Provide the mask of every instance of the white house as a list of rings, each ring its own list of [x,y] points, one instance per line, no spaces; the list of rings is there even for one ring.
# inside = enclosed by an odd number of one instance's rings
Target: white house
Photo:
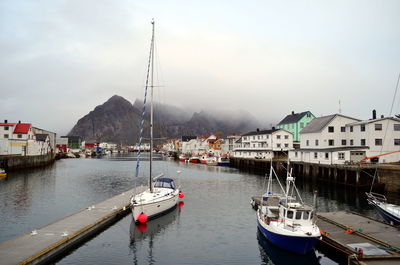
[[[293,134],[285,130],[281,129],[276,129],[274,128],[270,130],[257,130],[243,135],[235,142],[235,146],[233,152],[235,157],[252,158],[256,158],[271,159],[277,154],[281,152],[287,152],[293,148]]]
[[[362,158],[366,157],[379,156],[378,160],[383,163],[392,162],[398,162],[400,159],[400,119],[391,117],[374,119],[352,123],[346,125],[347,140],[346,144],[352,146],[361,146],[366,148],[356,151],[350,151],[350,153],[345,153],[345,160],[358,161]]]

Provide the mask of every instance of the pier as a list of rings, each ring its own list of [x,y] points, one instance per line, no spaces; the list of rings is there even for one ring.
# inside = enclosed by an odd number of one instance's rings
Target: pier
[[[80,245],[92,237],[130,212],[130,199],[133,194],[143,192],[147,187],[141,186],[134,189],[130,190],[87,208],[83,209],[76,213],[61,219],[41,228],[37,228],[30,233],[22,235],[7,241],[0,243],[0,250],[1,264],[5,265],[18,264],[43,264],[48,263]]]
[[[371,186],[374,173],[377,168],[379,174],[377,180],[374,185],[374,188],[382,189],[386,192],[400,192],[400,166],[396,165],[378,164],[367,164],[362,167],[356,164],[348,165],[331,165],[296,162],[291,161],[290,164],[293,171],[293,175],[297,177],[312,181],[322,181],[328,183],[343,185],[352,187],[369,189]],[[258,159],[236,158],[230,158],[231,165],[236,168],[263,173],[269,172],[270,164],[270,160]],[[274,167],[278,174],[286,174],[287,159],[277,159],[272,161]]]

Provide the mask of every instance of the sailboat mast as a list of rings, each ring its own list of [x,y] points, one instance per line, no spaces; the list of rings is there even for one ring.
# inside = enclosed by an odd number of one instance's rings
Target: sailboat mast
[[[152,41],[151,50],[151,83],[150,87],[151,89],[150,110],[150,162],[149,171],[150,169],[149,182],[150,192],[153,192],[152,173],[153,150],[153,90],[154,86],[153,83],[154,63],[154,25],[155,23],[153,19],[152,21],[152,38],[151,43]]]

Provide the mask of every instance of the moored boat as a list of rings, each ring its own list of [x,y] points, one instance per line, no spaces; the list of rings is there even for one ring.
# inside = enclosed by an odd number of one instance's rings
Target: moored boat
[[[217,166],[218,164],[217,157],[210,157],[210,159],[206,161],[206,164],[209,166]]]
[[[146,80],[144,104],[142,113],[139,146],[141,146],[143,138],[143,128],[145,112],[147,89],[150,88],[150,142],[149,177],[149,188],[143,192],[131,197],[130,203],[132,211],[132,215],[135,222],[141,223],[145,223],[149,220],[169,211],[171,209],[177,205],[178,198],[183,198],[184,194],[180,192],[179,187],[176,187],[173,179],[162,177],[162,175],[158,176],[154,181],[153,176],[152,165],[154,153],[153,121],[153,75],[152,73],[150,81],[148,73]],[[149,63],[147,71],[153,73],[154,52],[154,19],[152,22],[152,33],[151,46],[149,58]],[[136,173],[136,177],[138,176],[141,151],[139,147],[137,158]]]
[[[192,163],[200,163],[200,158],[197,156],[192,156],[189,158],[189,162]]]
[[[218,166],[228,166],[230,165],[230,161],[228,157],[224,156],[219,156],[217,159]]]
[[[183,162],[187,162],[185,161],[189,159],[189,158],[190,157],[185,154],[180,154],[179,157],[179,161]]]
[[[7,176],[7,174],[4,169],[0,168],[0,179],[8,177]]]
[[[367,196],[367,200],[370,205],[374,206],[378,213],[382,216],[384,220],[391,224],[395,225],[400,226],[400,206],[398,205],[387,203],[387,199],[384,195],[372,192],[366,193]]]
[[[321,235],[318,227],[316,223],[315,211],[312,207],[303,203],[294,183],[294,179],[289,172],[287,173],[286,184],[286,191],[284,190],[271,165],[267,191],[261,198],[261,204],[257,211],[258,228],[265,238],[275,245],[291,252],[299,254],[307,254],[315,247]],[[274,175],[282,190],[282,193],[276,194],[272,192],[272,181]],[[294,190],[301,201],[296,201],[293,195]]]

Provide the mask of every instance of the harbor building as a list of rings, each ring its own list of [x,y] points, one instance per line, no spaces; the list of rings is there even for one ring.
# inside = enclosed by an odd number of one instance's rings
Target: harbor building
[[[293,135],[293,141],[295,142],[299,142],[300,140],[300,132],[316,117],[309,111],[307,111],[299,113],[294,113],[294,111],[292,111],[292,113],[286,116],[283,120],[278,123],[276,127],[279,129],[283,129],[292,133]]]

